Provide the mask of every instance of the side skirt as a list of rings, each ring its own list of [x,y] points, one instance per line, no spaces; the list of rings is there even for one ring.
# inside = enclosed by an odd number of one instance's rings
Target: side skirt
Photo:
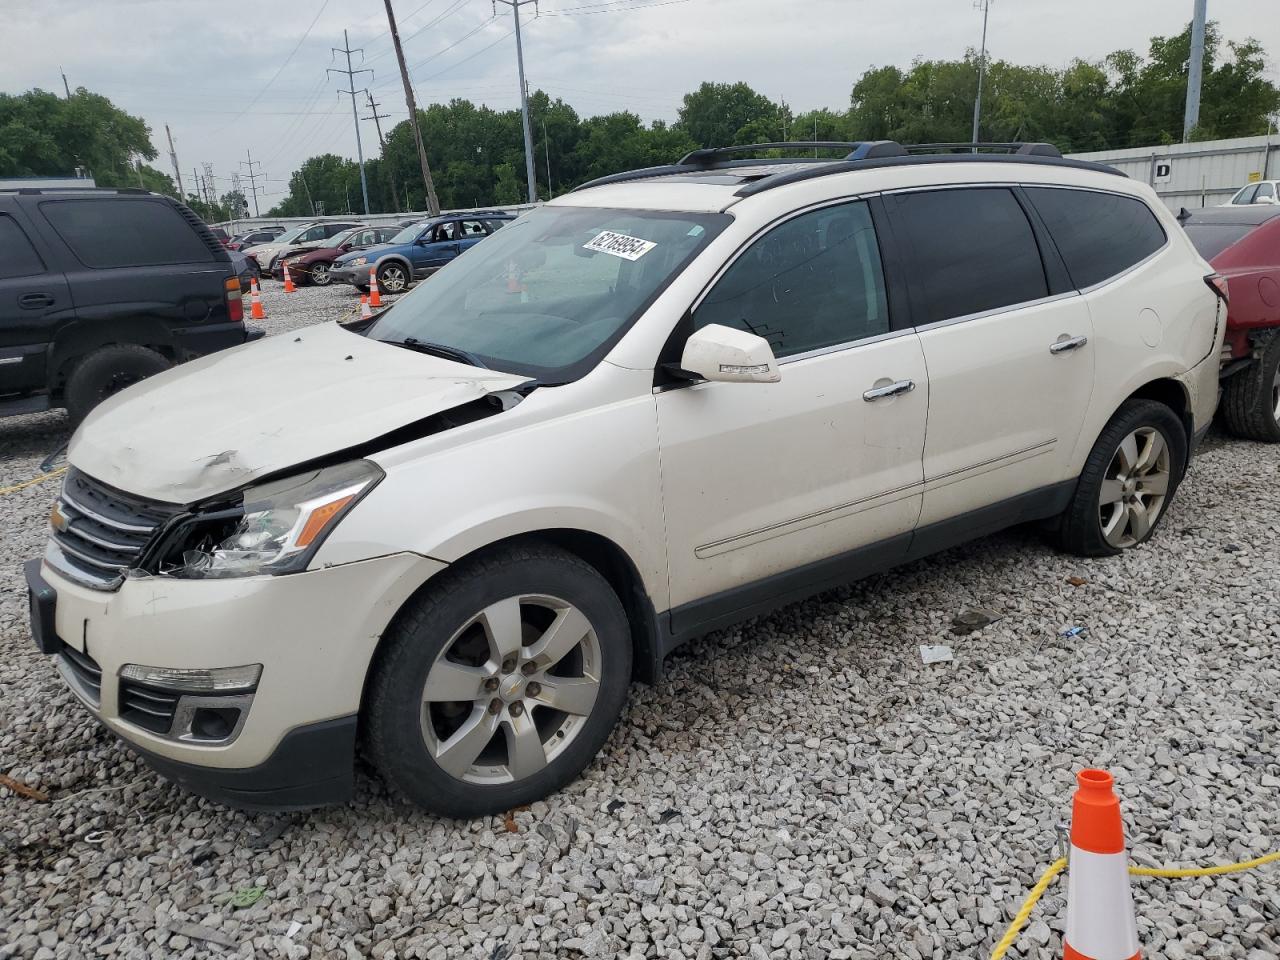
[[[1050,518],[1064,512],[1076,488],[1076,478],[1031,491],[983,508],[829,558],[676,607],[658,618],[666,622],[667,634],[662,639],[661,657],[689,640],[808,597],[1022,523]]]

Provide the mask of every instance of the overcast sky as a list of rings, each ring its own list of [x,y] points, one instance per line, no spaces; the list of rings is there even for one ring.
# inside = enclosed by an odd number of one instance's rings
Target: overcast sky
[[[0,32],[0,91],[61,90],[61,67],[73,88],[82,84],[149,122],[160,157],[154,164],[170,173],[163,125],[170,124],[188,190],[194,165],[211,162],[220,194],[251,149],[267,179],[264,209],[278,199],[290,174],[304,158],[327,150],[355,158],[356,150],[350,99],[334,92],[346,78],[324,75],[345,28],[374,75],[359,74],[356,87],[371,86],[387,127],[407,116],[381,0],[245,0],[236,4],[189,0],[5,0],[7,28]],[[674,119],[682,95],[704,80],[743,81],[800,111],[815,107],[846,108],[854,79],[872,65],[908,65],[913,58],[954,58],[980,43],[982,15],[971,0],[545,0],[536,19],[532,2],[523,8],[526,71],[530,85],[562,98],[584,116],[628,109],[647,119]],[[422,103],[462,97],[503,109],[518,105],[512,11],[500,4],[496,20],[489,0],[394,0],[410,70]],[[1060,67],[1076,57],[1095,59],[1122,47],[1145,51],[1149,36],[1176,33],[1191,16],[1191,0],[992,0],[988,41],[991,57]],[[1230,40],[1254,36],[1268,48],[1268,74],[1280,81],[1280,6],[1273,0],[1209,0],[1209,13]],[[377,151],[374,124],[361,122],[366,154]]]

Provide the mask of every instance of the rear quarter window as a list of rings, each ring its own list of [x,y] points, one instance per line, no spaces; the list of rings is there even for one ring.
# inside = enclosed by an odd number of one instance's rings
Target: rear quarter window
[[[178,211],[162,201],[143,199],[120,200],[103,198],[47,201],[40,204],[40,211],[82,264],[92,268],[107,268],[213,262],[212,253]]]
[[[7,279],[37,275],[45,272],[44,264],[22,229],[12,218],[6,215],[0,215],[0,279]]]
[[[1165,245],[1166,235],[1155,215],[1146,204],[1135,198],[1102,192],[1065,188],[1047,188],[1027,187],[1025,191],[1046,225],[1076,288],[1089,287],[1114,277],[1140,262]]]

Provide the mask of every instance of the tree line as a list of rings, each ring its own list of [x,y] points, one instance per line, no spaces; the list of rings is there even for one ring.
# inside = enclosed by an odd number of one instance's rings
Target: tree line
[[[583,118],[570,105],[539,90],[529,97],[538,196],[556,196],[589,179],[626,169],[668,163],[699,147],[791,140],[897,140],[905,143],[969,141],[979,62],[975,51],[957,60],[917,60],[908,67],[872,66],[853,85],[847,111],[823,109],[798,113],[741,83],[705,83],[684,97],[674,123],[645,122],[628,110]],[[1180,142],[1190,43],[1190,26],[1175,36],[1152,38],[1145,55],[1122,49],[1096,62],[1077,60],[1060,69],[988,59],[980,138],[991,141],[1049,141],[1067,153]],[[19,96],[0,95],[0,175],[68,174],[79,165],[105,186],[138,186],[177,196],[172,179],[142,161],[157,157],[145,123],[82,88],[67,100],[37,89]],[[444,209],[511,205],[527,197],[520,111],[499,111],[461,98],[419,109],[419,119],[440,202]],[[1224,41],[1215,23],[1207,28],[1200,122],[1191,139],[1206,140],[1266,134],[1280,108],[1280,89],[1265,77],[1265,52],[1258,40]],[[267,215],[284,217],[363,212],[359,170],[354,160],[329,153],[308,158],[290,177],[286,195]],[[371,214],[427,208],[411,125],[405,120],[389,130],[384,150],[365,164]],[[240,194],[226,194],[212,205],[193,195],[184,199],[207,220],[226,220],[244,203]]]

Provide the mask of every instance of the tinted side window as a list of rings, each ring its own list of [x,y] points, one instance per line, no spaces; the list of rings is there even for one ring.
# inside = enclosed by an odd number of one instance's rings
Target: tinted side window
[[[757,240],[733,263],[694,312],[693,329],[716,323],[754,333],[767,339],[779,358],[889,332],[889,322],[881,262],[875,233],[866,204],[859,202],[818,210],[793,218]]]
[[[4,279],[36,275],[45,272],[44,264],[22,229],[12,218],[6,215],[0,215],[0,279]]]
[[[458,227],[461,232],[462,238],[473,237],[485,237],[487,233],[482,223],[477,220],[465,220],[458,223]]]
[[[213,259],[211,252],[177,211],[162,201],[101,199],[69,199],[41,202],[40,210],[79,260],[89,267],[102,268],[208,262]]]
[[[1275,192],[1272,184],[1265,182],[1259,185],[1258,190],[1254,199],[1255,202],[1265,199],[1275,199]]]
[[[510,221],[504,220],[486,220],[485,222],[488,226],[491,232],[495,232],[499,229],[506,225]]]
[[[1011,191],[1003,188],[976,188],[910,193],[888,198],[912,255],[908,268],[916,326],[996,309],[1045,297],[1048,289],[1039,249],[1028,219]]]
[[[1113,277],[1149,256],[1165,244],[1166,236],[1154,214],[1146,204],[1137,199],[1104,193],[1072,189],[1028,188],[1027,193],[1049,230],[1075,285],[1084,288]]]

